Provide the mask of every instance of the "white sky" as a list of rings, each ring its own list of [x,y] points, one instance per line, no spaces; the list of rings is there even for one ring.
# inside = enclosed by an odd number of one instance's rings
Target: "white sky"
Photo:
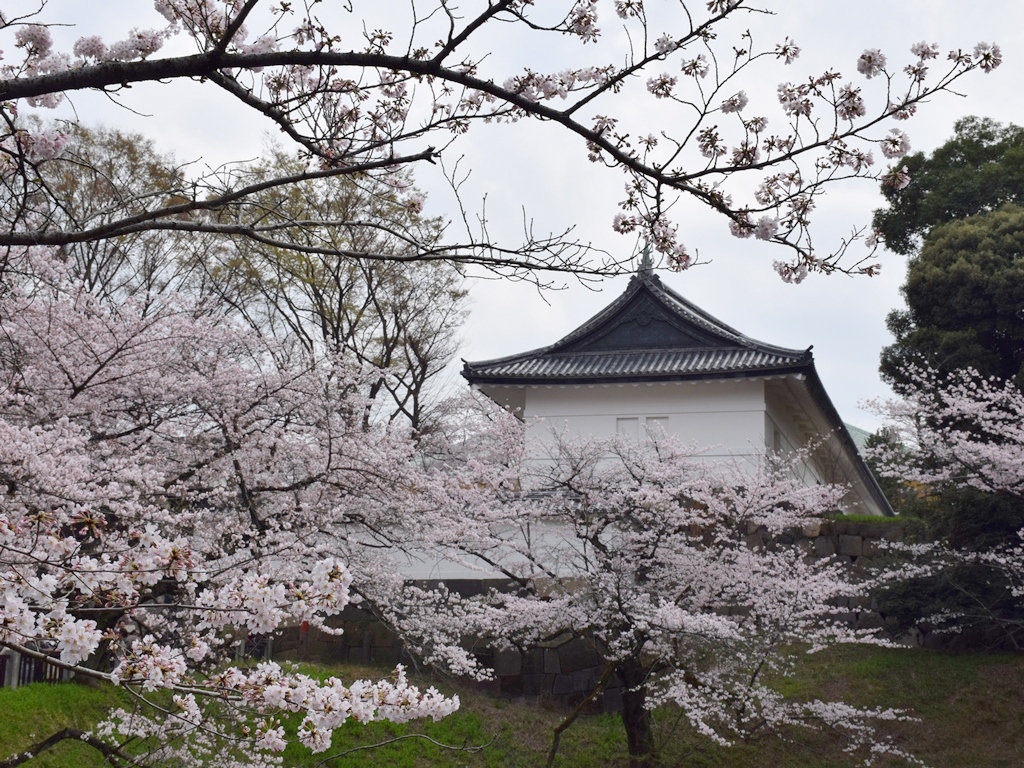
[[[691,208],[680,225],[681,239],[708,264],[681,274],[661,273],[664,282],[741,332],[766,342],[800,349],[813,344],[818,370],[842,418],[869,429],[878,421],[857,407],[860,400],[887,394],[877,375],[878,353],[891,339],[883,323],[889,310],[903,305],[898,289],[904,278],[904,259],[883,253],[880,277],[813,276],[799,286],[783,284],[772,270],[771,261],[788,255],[759,241],[732,239],[723,220],[706,210]],[[775,102],[775,85],[832,67],[863,86],[854,63],[864,48],[880,48],[894,64],[910,63],[909,46],[920,41],[937,42],[943,52],[953,48],[971,49],[979,41],[997,42],[1003,50],[1004,65],[989,76],[978,72],[959,82],[963,97],[942,94],[901,127],[909,134],[913,150],[929,151],[949,138],[955,120],[972,113],[1006,122],[1024,122],[1019,92],[1024,82],[1024,3],[1015,0],[777,0],[775,16],[749,19],[755,38],[769,48],[788,34],[804,51],[789,70],[773,65],[744,84],[753,106]],[[445,153],[446,162],[462,161],[473,173],[461,192],[472,207],[485,196],[493,233],[516,236],[525,215],[542,231],[575,226],[579,238],[616,255],[628,254],[636,243],[609,228],[621,195],[623,176],[588,164],[583,146],[555,125],[531,122],[514,125],[477,126]],[[135,112],[116,108],[100,95],[78,94],[73,104],[84,123],[102,122],[151,135],[162,150],[209,164],[258,155],[266,128],[255,115],[230,104],[208,82],[134,86],[118,98]],[[472,303],[460,356],[470,360],[489,359],[550,344],[589,318],[624,290],[626,277],[587,287],[569,281],[565,290],[540,294],[527,283],[476,280],[470,290]],[[53,33],[65,50],[76,37],[95,33],[116,41],[133,26],[154,27],[161,23],[148,0],[51,0],[44,18],[75,25]],[[857,226],[864,226],[883,200],[873,183],[863,182],[833,189],[813,220],[815,243],[824,251]],[[493,39],[493,54],[487,63],[501,79],[524,64],[552,72],[575,62],[558,62],[553,46],[531,51],[526,40]],[[417,181],[428,193],[428,213],[453,216],[440,178],[421,172]],[[652,132],[663,128],[659,115],[647,113],[627,96],[620,107],[639,128],[649,118]],[[602,43],[609,51],[624,42],[610,13],[606,13]],[[0,0],[5,15],[38,5],[24,0]],[[671,24],[670,3],[648,0],[648,7]],[[380,3],[362,3],[383,16]]]

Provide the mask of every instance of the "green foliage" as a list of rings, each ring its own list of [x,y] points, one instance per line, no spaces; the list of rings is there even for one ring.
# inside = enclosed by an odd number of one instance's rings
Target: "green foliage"
[[[987,550],[1016,541],[1017,532],[1024,527],[1024,499],[1004,494],[989,493],[969,488],[947,488],[923,508],[922,516],[926,517],[933,538],[944,541],[958,549]]]
[[[896,434],[884,428],[870,435],[865,442],[865,461],[897,516],[887,520],[904,524],[911,523],[909,531],[912,540],[934,540],[921,521],[928,502],[921,497],[921,488],[913,485],[900,478],[889,476],[879,464],[878,452],[884,450],[885,455],[907,454],[907,449],[900,442]]]
[[[1004,575],[986,564],[950,563],[929,576],[909,579],[886,588],[875,595],[880,612],[885,616],[888,631],[897,636],[918,626],[924,629],[958,630],[941,641],[943,647],[986,649],[1024,647],[1024,605],[1013,593]],[[1016,540],[1018,530],[1024,527],[1024,500],[1003,494],[988,493],[970,488],[949,487],[933,495],[912,500],[909,507],[922,523],[918,539],[941,542],[956,549],[988,551]],[[904,485],[905,493],[915,490]]]
[[[932,228],[943,223],[994,210],[1006,203],[1024,204],[1024,128],[1012,124],[1005,127],[988,118],[966,117],[954,125],[955,136],[927,157],[922,152],[909,156],[902,161],[910,173],[911,184],[901,191],[883,184],[882,191],[888,202],[888,207],[875,211],[873,226],[881,233],[888,248],[903,255],[913,254],[921,240]]]
[[[998,210],[937,226],[929,234],[919,255],[910,259],[904,293],[908,308],[890,313],[887,323],[896,341],[882,353],[881,374],[898,389],[909,382],[908,365],[925,364],[943,373],[971,366],[984,375],[1024,381],[1024,260],[1024,208],[1008,204]]]
[[[886,321],[896,340],[882,351],[880,373],[899,392],[917,387],[913,367],[928,367],[944,375],[965,367],[1024,387],[1024,210],[1024,128],[971,118],[957,123],[957,136],[927,159],[917,154],[907,165],[916,164],[918,177],[905,194],[888,191],[891,208],[876,212],[876,224],[893,250],[910,253],[920,235],[925,237],[919,253],[909,260],[907,281],[902,290],[908,308],[892,312]],[[983,647],[998,642],[1017,644],[1024,614],[998,577],[989,568],[960,566],[930,578],[913,580],[882,595],[883,609],[898,628],[906,629],[918,620],[944,611],[956,612],[970,642]],[[958,549],[985,550],[1011,542],[1024,524],[1024,499],[951,486],[923,490],[894,479],[885,479],[882,487],[900,514],[914,514],[924,519],[929,537]]]

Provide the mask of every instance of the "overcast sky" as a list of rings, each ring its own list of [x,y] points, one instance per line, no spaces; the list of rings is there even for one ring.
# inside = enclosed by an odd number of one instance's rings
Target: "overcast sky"
[[[878,353],[891,340],[883,324],[887,312],[903,304],[898,289],[904,278],[905,260],[883,253],[880,277],[813,276],[799,286],[782,284],[770,264],[786,255],[761,242],[730,237],[724,219],[695,207],[681,223],[682,240],[707,263],[680,274],[660,272],[665,283],[743,333],[771,344],[801,348],[813,345],[819,372],[840,414],[849,422],[872,429],[878,421],[857,407],[862,399],[887,395],[877,375]],[[997,42],[1003,50],[1004,66],[987,76],[979,72],[960,81],[961,96],[942,94],[901,127],[909,134],[913,150],[929,151],[950,137],[955,119],[973,114],[1022,123],[1020,91],[1024,81],[1024,3],[1014,0],[787,0],[764,4],[778,9],[774,17],[757,16],[744,23],[768,47],[788,35],[804,50],[791,69],[768,68],[744,83],[753,103],[774,99],[775,85],[832,68],[855,80],[856,59],[865,48],[880,48],[893,62],[910,63],[909,47],[918,41],[937,42],[943,52],[953,48],[972,49],[977,41]],[[575,227],[578,237],[617,256],[630,254],[636,241],[612,232],[610,225],[621,197],[623,176],[588,164],[584,147],[553,124],[531,122],[513,126],[476,126],[445,154],[449,164],[459,158],[473,172],[461,192],[472,208],[486,195],[488,218],[495,234],[513,237],[526,217],[540,231]],[[146,133],[177,157],[212,164],[259,154],[267,129],[253,114],[231,105],[209,84],[183,83],[136,87],[118,97],[132,110],[118,108],[100,96],[79,95],[73,105],[83,123],[100,122]],[[626,277],[586,287],[570,281],[563,290],[540,293],[527,283],[473,281],[470,312],[460,356],[470,360],[493,358],[550,344],[597,312],[624,290]],[[154,27],[161,23],[149,0],[51,0],[45,19],[74,25],[54,33],[67,49],[78,36],[93,34],[116,40],[133,26]],[[863,182],[833,189],[814,217],[816,247],[826,250],[856,226],[865,226],[882,199],[873,183]],[[550,71],[563,68],[550,47],[532,51],[525,41],[496,41],[488,66],[509,75],[525,62]],[[428,193],[429,213],[453,216],[441,178],[421,172],[417,181]],[[611,48],[625,41],[608,17],[601,44]],[[624,99],[621,107],[636,125],[644,125],[643,107]],[[18,0],[3,2],[5,13],[38,5]],[[379,14],[387,4],[362,3]],[[649,0],[649,8],[672,6]]]

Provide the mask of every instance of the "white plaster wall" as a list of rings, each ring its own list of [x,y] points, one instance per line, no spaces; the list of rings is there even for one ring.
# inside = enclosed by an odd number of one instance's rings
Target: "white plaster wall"
[[[777,451],[783,457],[788,456],[795,451],[806,447],[807,441],[804,431],[799,428],[788,415],[771,407],[771,399],[769,398],[769,409],[766,413],[766,449],[770,451]],[[821,471],[811,460],[803,460],[793,473],[807,485],[826,482]]]
[[[765,445],[765,390],[763,381],[745,379],[704,382],[673,382],[645,384],[534,387],[526,393],[524,415],[529,424],[528,441],[537,446],[550,435],[552,430],[563,430],[570,435],[602,437],[616,434],[617,419],[637,417],[640,437],[644,436],[646,419],[667,419],[667,433],[684,443],[695,443],[707,450],[706,457],[725,457],[746,456],[762,452]]]
[[[824,440],[816,452],[817,458],[803,462],[802,480],[807,483],[828,483],[832,482],[845,483],[850,481],[849,468],[846,464],[841,471],[839,466],[833,463],[826,467],[819,464],[819,460],[829,456],[834,452],[837,457],[841,452],[836,437],[829,432],[829,426],[820,416],[814,419],[815,423],[809,423],[813,417],[811,413],[803,412],[803,420],[802,424],[795,418],[792,401],[787,406],[783,391],[784,384],[780,381],[777,387],[768,387],[766,393],[767,416],[771,426],[765,429],[778,429],[782,435],[782,450],[787,454],[795,450],[807,448],[809,442],[815,443]],[[771,434],[766,432],[770,444],[772,439]]]

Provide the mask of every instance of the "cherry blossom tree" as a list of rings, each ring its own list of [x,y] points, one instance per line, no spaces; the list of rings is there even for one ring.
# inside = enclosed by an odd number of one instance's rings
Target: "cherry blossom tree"
[[[852,629],[838,621],[839,601],[864,592],[847,567],[837,561],[818,561],[799,548],[780,544],[780,537],[839,507],[845,488],[804,483],[797,469],[804,456],[731,465],[703,461],[697,449],[665,438],[639,444],[619,438],[586,440],[555,433],[544,449],[524,443],[525,426],[505,412],[484,409],[469,439],[449,442],[450,457],[436,456],[432,466],[448,478],[447,495],[459,495],[455,508],[425,491],[404,526],[434,556],[511,582],[513,588],[468,600],[451,595],[436,619],[500,647],[531,648],[551,639],[580,638],[600,655],[604,667],[592,692],[556,729],[548,765],[553,762],[560,737],[588,703],[615,681],[622,689],[622,716],[633,767],[656,763],[650,709],[665,704],[677,705],[699,733],[721,743],[796,726],[824,726],[849,739],[849,748],[868,757],[887,752],[912,759],[873,732],[871,720],[901,718],[896,710],[862,710],[838,702],[790,701],[776,687],[802,654],[846,642],[883,642],[872,631]],[[474,419],[463,412],[457,422],[463,430]]]
[[[393,498],[415,464],[410,444],[398,435],[363,423],[358,374],[336,361],[270,342],[222,314],[178,297],[106,303],[69,276],[69,264],[50,249],[22,249],[10,255],[0,311],[0,646],[88,677],[115,683],[146,707],[119,709],[89,735],[65,730],[4,763],[14,766],[64,738],[81,738],[117,765],[266,765],[293,737],[318,753],[330,748],[332,732],[345,722],[444,716],[458,707],[458,700],[411,686],[400,669],[390,682],[315,680],[270,662],[247,668],[230,663],[241,639],[305,620],[315,627],[376,586],[401,581],[366,538],[346,543],[347,527],[360,520],[365,530],[382,529],[383,498]],[[297,733],[287,735],[281,717],[293,712],[302,716]]]
[[[351,3],[328,9],[319,3],[240,0],[155,0],[154,26],[104,37],[84,28],[69,51],[54,47],[52,26],[61,22],[57,4],[3,17],[0,27],[8,57],[0,71],[4,211],[0,245],[67,245],[160,230],[226,234],[272,247],[350,257],[456,261],[535,280],[538,269],[609,275],[626,267],[620,261],[598,258],[568,230],[542,235],[527,229],[520,243],[497,242],[489,235],[488,214],[471,201],[459,224],[438,242],[420,240],[415,231],[392,230],[408,250],[384,253],[309,242],[309,236],[338,222],[304,219],[266,224],[256,197],[268,189],[316,179],[369,175],[405,194],[408,206],[422,204],[398,169],[444,163],[457,197],[463,175],[457,164],[458,141],[477,124],[538,120],[578,138],[588,160],[623,174],[626,193],[610,223],[620,234],[640,233],[674,269],[692,262],[671,210],[680,197],[692,200],[720,215],[738,238],[752,237],[781,246],[776,268],[785,280],[800,280],[810,271],[875,272],[869,251],[842,265],[839,259],[863,230],[823,254],[812,249],[809,226],[817,200],[833,182],[862,176],[901,187],[910,181],[899,159],[911,149],[904,130],[891,126],[974,70],[990,71],[1001,63],[1000,47],[987,43],[942,53],[936,43],[920,42],[898,59],[873,47],[839,69],[782,80],[773,99],[752,100],[743,87],[755,69],[793,64],[802,49],[791,38],[763,43],[741,28],[744,18],[771,10],[746,0],[646,4],[639,0],[565,0],[557,4],[502,0],[456,5],[448,0],[419,0],[403,5]],[[133,84],[189,80],[196,88],[215,89],[285,136],[308,161],[304,169],[248,184],[233,165],[191,174],[143,194],[141,210],[86,227],[63,226],[49,213],[61,203],[40,179],[39,165],[61,154],[67,136],[58,123],[40,126],[23,119],[24,111],[55,108],[84,91],[102,91],[129,105]],[[552,66],[516,60],[511,51],[548,51]],[[622,27],[631,46],[622,51],[605,31]],[[647,109],[634,109],[635,99],[648,100]],[[508,50],[509,57],[490,56],[495,49]],[[889,166],[876,167],[876,151]]]
[[[1024,393],[1011,382],[983,376],[968,368],[945,376],[934,372],[918,371],[914,374],[915,388],[906,399],[875,404],[897,439],[892,450],[879,452],[880,469],[908,480],[936,487],[951,485],[971,487],[982,491],[1024,498]]]
[[[915,485],[938,499],[970,490],[961,502],[979,518],[983,534],[907,548],[907,579],[942,579],[956,592],[935,615],[918,617],[941,629],[957,632],[965,628],[999,628],[1002,641],[1019,648],[1024,626],[1024,545],[1024,393],[1012,382],[982,375],[968,368],[947,374],[918,370],[907,373],[913,385],[903,399],[873,404],[878,412],[886,417],[891,438],[875,448],[876,465],[881,473]]]

